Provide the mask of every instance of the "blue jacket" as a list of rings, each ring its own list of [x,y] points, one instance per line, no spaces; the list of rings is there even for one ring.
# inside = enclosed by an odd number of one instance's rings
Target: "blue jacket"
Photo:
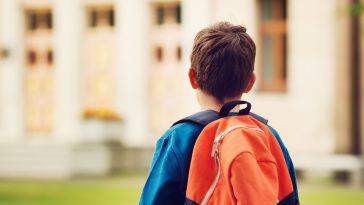
[[[167,130],[163,136],[158,141],[147,180],[143,190],[139,204],[142,205],[174,205],[185,204],[185,199],[188,176],[191,158],[194,145],[199,135],[203,128],[202,126],[191,122],[184,122],[174,126]],[[294,169],[292,161],[288,152],[276,130],[269,126],[270,129],[280,144],[286,160],[287,166],[291,175],[296,197],[298,202],[298,193]]]

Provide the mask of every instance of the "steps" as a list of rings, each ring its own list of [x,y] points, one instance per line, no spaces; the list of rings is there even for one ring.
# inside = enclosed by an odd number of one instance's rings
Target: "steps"
[[[352,155],[346,154],[328,154],[324,155],[317,154],[319,155],[302,155],[294,156],[294,163],[296,171],[300,176],[304,178],[306,174],[319,173],[336,174],[341,173],[345,173],[348,177],[348,181],[351,185],[355,186],[359,186],[364,184],[363,177],[364,172],[363,171],[363,166],[360,157]]]
[[[153,156],[154,149],[150,148],[129,148],[123,147],[119,144],[85,143],[84,144],[66,145],[36,145],[26,144],[8,145],[0,144],[0,178],[25,178],[48,179],[64,179],[79,176],[84,176],[101,177],[111,173],[124,170],[133,171],[143,171],[148,170]]]
[[[46,145],[48,146],[40,145],[0,145],[0,176],[13,178],[17,177],[32,178],[34,177],[39,178],[65,178],[70,177],[71,173],[71,148],[64,146]]]

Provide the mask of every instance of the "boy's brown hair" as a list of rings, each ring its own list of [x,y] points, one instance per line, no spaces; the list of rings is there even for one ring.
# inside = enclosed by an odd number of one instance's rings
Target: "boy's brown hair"
[[[225,98],[230,98],[242,95],[249,82],[253,72],[255,59],[256,49],[255,44],[248,34],[246,32],[246,28],[238,25],[233,25],[227,22],[220,22],[202,30],[196,35],[191,56],[191,66],[195,73],[196,79],[200,89],[215,97],[220,101],[223,102]]]

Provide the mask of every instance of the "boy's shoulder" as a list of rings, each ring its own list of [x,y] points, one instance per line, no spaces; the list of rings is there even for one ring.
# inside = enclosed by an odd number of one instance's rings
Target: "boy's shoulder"
[[[195,123],[191,122],[183,122],[173,126],[168,129],[162,137],[158,140],[157,145],[157,150],[161,150],[159,152],[167,153],[167,150],[170,150],[176,158],[179,165],[187,174],[189,165],[195,143],[199,135],[203,128],[203,127]]]
[[[200,132],[202,131],[203,127],[195,123],[191,122],[180,122],[182,123],[175,124],[165,131],[165,132],[160,139],[161,140],[183,141],[187,140],[192,137],[197,137]]]
[[[168,129],[166,131],[162,137],[161,138],[161,139],[170,138],[178,138],[182,135],[185,138],[189,136],[191,136],[195,137],[196,133],[197,135],[201,132],[205,125],[216,119],[218,119],[218,113],[214,111],[208,110],[204,111],[198,112],[183,118],[177,121]]]
[[[180,150],[189,149],[194,146],[194,144],[197,139],[203,128],[204,127],[196,123],[189,121],[182,121],[187,118],[183,118],[175,123],[169,128],[165,131],[163,135],[158,140],[157,144],[168,141],[169,146],[173,146],[173,149]]]

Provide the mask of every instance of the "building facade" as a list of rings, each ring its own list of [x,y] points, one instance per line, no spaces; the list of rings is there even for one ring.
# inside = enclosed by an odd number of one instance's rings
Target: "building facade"
[[[226,21],[244,25],[257,44],[256,72],[259,79],[252,92],[242,97],[252,103],[253,111],[267,117],[271,125],[278,129],[291,153],[295,156],[329,155],[334,153],[361,154],[364,142],[361,128],[364,122],[362,113],[363,81],[357,79],[360,88],[351,83],[355,76],[363,76],[363,68],[358,59],[352,58],[353,54],[360,56],[362,36],[357,27],[361,28],[361,18],[355,23],[347,10],[354,1],[346,0],[299,1],[293,0],[133,0],[0,0],[0,146],[4,148],[0,163],[13,168],[0,169],[0,175],[6,175],[27,160],[15,150],[27,150],[31,153],[42,148],[57,147],[49,150],[60,150],[56,155],[69,164],[68,158],[73,154],[65,149],[90,140],[87,113],[95,110],[101,113],[102,120],[109,121],[102,113],[108,113],[118,119],[122,118],[119,134],[113,140],[119,141],[128,147],[153,147],[159,136],[176,120],[199,110],[198,105],[187,78],[190,54],[194,37],[200,29],[217,21]],[[72,169],[63,168],[59,176],[64,172],[72,175]],[[6,163],[13,155],[17,155],[10,165]],[[95,142],[102,143],[104,139],[100,136]],[[18,176],[26,172],[27,168],[23,167]],[[47,155],[45,151],[33,155]]]

